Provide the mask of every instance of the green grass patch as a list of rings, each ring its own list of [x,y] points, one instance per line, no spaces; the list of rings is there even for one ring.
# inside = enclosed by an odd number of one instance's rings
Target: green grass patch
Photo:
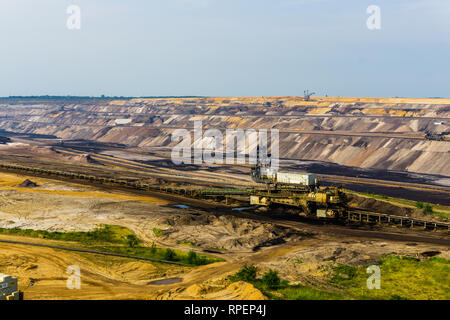
[[[366,267],[355,267],[340,265],[333,268],[335,272],[331,280],[334,283],[344,287],[345,294],[357,299],[426,299],[424,300],[450,299],[450,260],[435,257],[421,261],[411,258],[388,255],[382,258],[378,265],[381,271],[381,289],[367,289],[367,279],[371,274],[366,273]]]
[[[433,206],[427,203],[424,204],[423,202],[415,202],[415,204],[414,204],[416,208],[421,209],[426,213],[433,213]]]
[[[332,275],[331,281],[336,283],[344,281],[353,279],[356,275],[358,271],[358,268],[356,267],[343,264],[339,264],[331,268],[335,271],[334,272],[333,277]]]
[[[153,228],[152,230],[155,236],[158,237],[162,236],[164,235],[164,231],[161,229],[157,228]]]
[[[423,210],[425,213],[433,213],[433,207],[429,204],[425,204]]]
[[[195,243],[188,241],[178,241],[177,244],[179,245],[192,247],[195,246]]]
[[[439,212],[433,211],[433,215],[434,214],[444,219],[449,219],[450,217],[450,215],[446,213],[442,212]]]
[[[415,202],[415,204],[414,204],[416,208],[421,209],[425,208],[424,207],[424,206],[423,202]]]
[[[324,291],[305,286],[299,285],[287,285],[287,286],[280,288],[276,291],[278,295],[276,295],[269,292],[265,294],[270,298],[276,300],[330,300],[340,300],[349,299],[341,294],[337,293]]]
[[[389,197],[384,195],[379,195],[369,191],[365,192],[366,193],[362,192],[357,192],[355,193],[359,193],[359,194],[374,198],[386,200],[390,198]]]
[[[85,232],[53,232],[42,230],[23,229],[15,228],[8,229],[6,228],[0,228],[0,234],[10,235],[14,235],[30,237],[45,239],[65,241],[72,241],[86,244],[95,243],[102,243],[129,244],[130,238],[134,236],[133,232],[125,227],[109,225],[102,225],[94,230]],[[135,241],[141,242],[136,237]]]

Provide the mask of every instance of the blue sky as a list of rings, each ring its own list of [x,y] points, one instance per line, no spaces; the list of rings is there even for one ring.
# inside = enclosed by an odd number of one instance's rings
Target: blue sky
[[[321,95],[338,96],[361,96],[450,97],[450,1],[444,0],[218,0],[1,0],[0,5],[0,96],[19,95],[107,95],[140,96],[163,95],[250,96],[275,95],[302,95],[304,89],[311,89]],[[381,8],[381,30],[370,30],[366,27],[367,7],[374,4]],[[66,29],[67,7],[74,4],[81,8],[81,30]]]

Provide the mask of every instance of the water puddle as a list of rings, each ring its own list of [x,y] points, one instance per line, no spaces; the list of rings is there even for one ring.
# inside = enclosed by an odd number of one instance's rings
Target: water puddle
[[[250,209],[253,209],[257,207],[255,206],[251,206],[253,207],[245,207],[233,208],[232,211],[242,211]]]
[[[185,205],[173,205],[173,207],[183,209],[189,209],[192,207]]]
[[[149,282],[148,285],[167,285],[177,283],[182,281],[184,279],[180,278],[168,278],[166,279],[162,279]]]

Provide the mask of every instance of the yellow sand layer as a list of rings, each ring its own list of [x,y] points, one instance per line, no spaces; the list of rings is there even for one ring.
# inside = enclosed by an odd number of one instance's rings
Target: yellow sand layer
[[[110,193],[99,191],[95,191],[87,187],[87,191],[56,190],[51,190],[32,188],[18,187],[25,179],[29,179],[38,184],[49,183],[50,180],[39,178],[22,176],[11,174],[0,173],[0,190],[13,191],[32,193],[37,193],[78,197],[90,197],[122,200],[133,201],[137,201],[155,204],[168,204],[169,202],[154,197],[142,196],[136,196],[125,194]],[[51,183],[60,184],[52,180]],[[69,183],[65,184],[69,186]]]

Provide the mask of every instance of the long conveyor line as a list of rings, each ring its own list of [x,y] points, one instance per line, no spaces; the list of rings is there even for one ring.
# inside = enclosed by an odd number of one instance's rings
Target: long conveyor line
[[[380,224],[396,225],[396,226],[413,228],[417,229],[420,228],[424,230],[443,231],[450,231],[450,224],[441,222],[422,220],[424,219],[417,219],[412,217],[392,215],[382,213],[372,212],[354,209],[350,209],[346,214],[345,219],[350,222],[366,223],[371,224]]]

